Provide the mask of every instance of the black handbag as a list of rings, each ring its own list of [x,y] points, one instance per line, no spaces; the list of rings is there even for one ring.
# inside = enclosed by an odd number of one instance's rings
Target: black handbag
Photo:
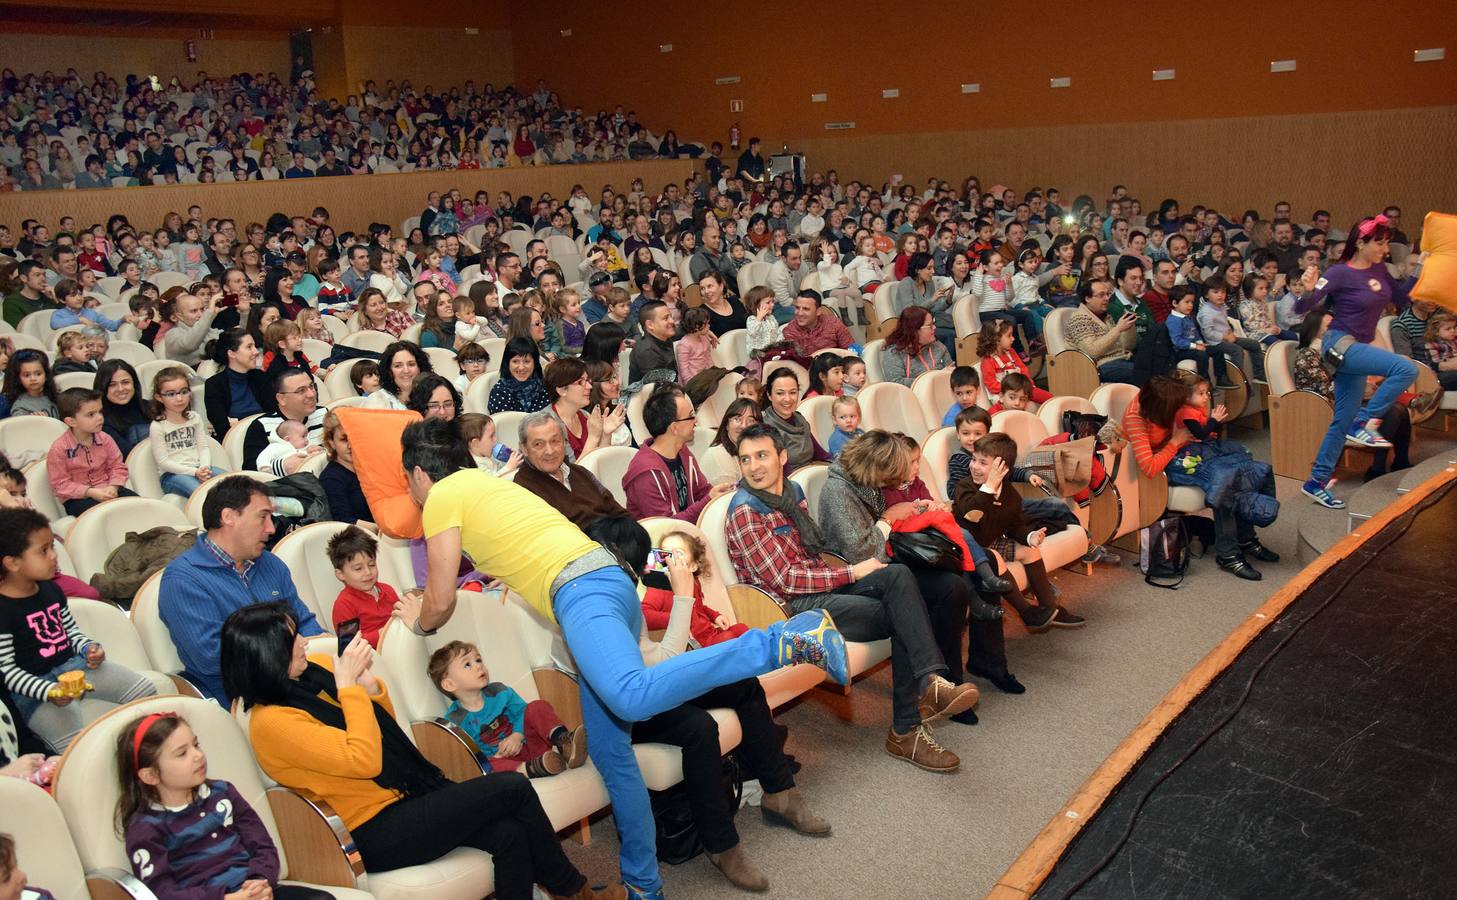
[[[648,791],[656,828],[657,857],[661,862],[677,865],[687,862],[705,851],[693,817],[686,785],[681,782],[663,791]],[[742,801],[743,791],[743,777],[736,758],[732,753],[723,758],[723,786],[731,818],[735,815]]]
[[[913,569],[938,569],[960,574],[965,571],[961,548],[938,530],[926,530],[913,532],[892,532],[888,538],[892,562],[903,564]]]

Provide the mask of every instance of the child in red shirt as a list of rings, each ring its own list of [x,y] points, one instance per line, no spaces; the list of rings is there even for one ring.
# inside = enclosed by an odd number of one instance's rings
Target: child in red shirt
[[[1003,319],[989,319],[984,322],[978,338],[977,351],[979,356],[982,381],[987,393],[994,397],[1003,393],[1002,381],[1010,374],[1015,373],[1025,376],[1031,381],[1030,372],[1024,360],[1013,348],[1015,336],[1012,323]],[[1053,398],[1051,393],[1033,385],[1029,395],[1031,401],[1041,404]]]
[[[708,646],[730,640],[746,632],[749,628],[741,623],[730,624],[725,616],[712,610],[705,604],[701,581],[701,577],[711,577],[706,547],[703,542],[686,532],[675,531],[663,536],[660,549],[686,554],[694,574],[694,600],[690,624],[690,635],[701,646]],[[673,592],[669,589],[648,587],[642,601],[645,620],[648,628],[654,630],[666,628],[673,605]]]
[[[341,623],[354,619],[359,619],[359,633],[372,646],[377,648],[380,633],[393,617],[399,617],[409,628],[419,613],[419,591],[408,591],[402,601],[392,587],[378,580],[377,555],[377,541],[359,526],[351,526],[336,534],[327,544],[327,554],[337,577],[344,585],[333,606],[332,619],[336,632]]]

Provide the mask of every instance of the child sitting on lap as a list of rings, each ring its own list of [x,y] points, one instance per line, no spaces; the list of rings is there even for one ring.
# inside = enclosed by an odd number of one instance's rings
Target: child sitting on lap
[[[701,646],[708,646],[735,638],[749,629],[742,623],[730,624],[725,617],[706,606],[700,578],[711,577],[706,547],[702,541],[683,531],[672,531],[661,539],[661,549],[677,554],[682,553],[687,559],[694,576],[694,588],[690,635]],[[645,621],[648,628],[654,630],[667,628],[674,601],[673,591],[669,588],[648,586],[642,601]]]
[[[460,641],[451,641],[433,653],[428,664],[428,674],[439,691],[453,699],[444,716],[462,728],[478,746],[480,758],[495,771],[515,771],[524,766],[526,775],[531,778],[549,777],[570,768],[579,768],[586,760],[587,747],[584,727],[569,730],[564,726],[549,703],[543,700],[527,701],[507,685],[489,681],[489,675],[476,646]]]

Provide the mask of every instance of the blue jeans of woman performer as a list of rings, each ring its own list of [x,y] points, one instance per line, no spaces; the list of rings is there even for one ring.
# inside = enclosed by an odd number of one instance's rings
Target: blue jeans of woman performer
[[[1311,480],[1324,484],[1329,481],[1350,432],[1372,419],[1381,419],[1404,391],[1414,383],[1418,370],[1413,360],[1371,345],[1357,342],[1350,345],[1339,368],[1333,377],[1334,410],[1331,424],[1321,443],[1311,473]],[[1379,376],[1384,379],[1371,398],[1362,405],[1368,376]],[[1331,347],[1344,336],[1340,331],[1328,330],[1322,340],[1322,346]]]

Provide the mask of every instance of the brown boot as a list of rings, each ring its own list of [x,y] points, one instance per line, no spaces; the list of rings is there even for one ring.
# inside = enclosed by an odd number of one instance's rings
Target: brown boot
[[[555,748],[565,762],[566,768],[571,769],[578,768],[585,764],[588,757],[587,737],[585,731],[585,726],[580,726],[568,732],[564,727],[559,729],[553,734]]]
[[[761,892],[769,890],[769,880],[757,868],[743,850],[740,843],[721,853],[708,853],[709,859],[726,877],[730,882],[740,889],[753,892]]]
[[[578,892],[568,895],[552,895],[553,900],[626,900],[627,895],[625,886],[620,884],[604,887],[594,887],[589,883],[583,886]]]
[[[979,697],[979,692],[976,686],[970,683],[955,685],[939,675],[932,675],[918,701],[918,709],[923,725],[932,725],[946,718],[960,713],[975,706]]]
[[[537,758],[527,761],[524,767],[527,778],[540,778],[553,776],[565,770],[566,766],[561,754],[555,750],[549,750]]]
[[[813,814],[808,808],[798,787],[792,787],[784,791],[763,794],[761,805],[762,814],[766,824],[787,826],[802,834],[816,836],[829,836],[833,827],[825,820]]]
[[[901,759],[928,771],[943,773],[953,772],[959,767],[960,761],[956,754],[942,747],[934,740],[929,729],[921,725],[904,735],[899,734],[892,728],[889,732],[886,743],[886,750],[889,755]]]

